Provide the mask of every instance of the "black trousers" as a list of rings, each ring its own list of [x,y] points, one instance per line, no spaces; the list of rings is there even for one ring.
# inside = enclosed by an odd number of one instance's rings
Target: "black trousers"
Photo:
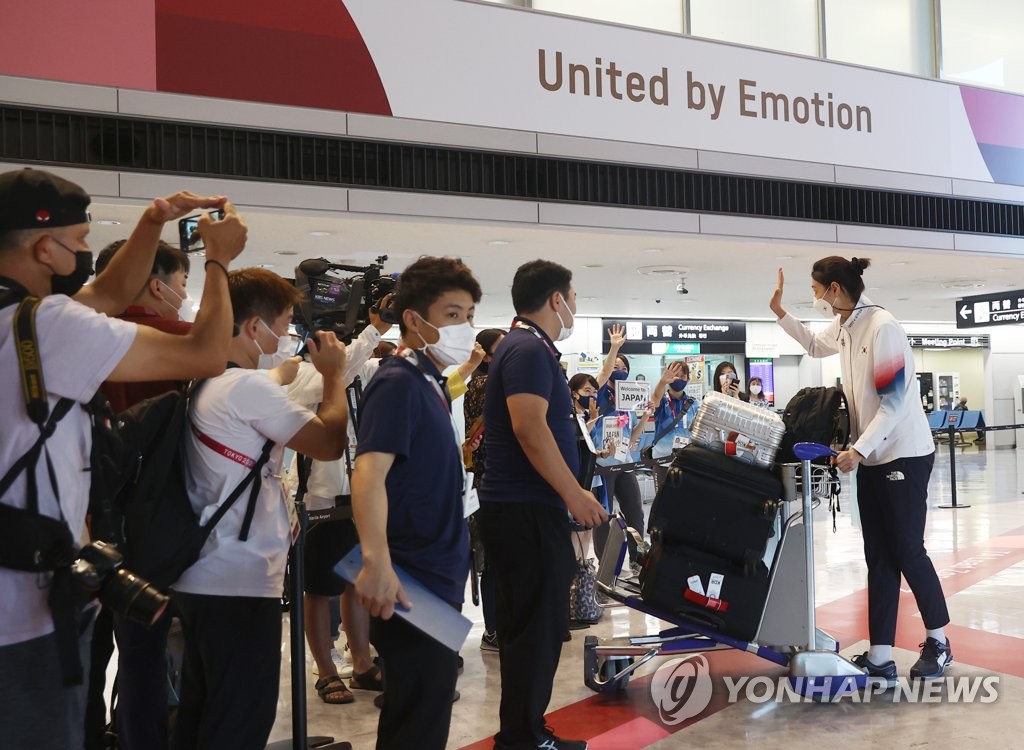
[[[859,465],[857,472],[858,500],[868,574],[869,622],[870,642],[875,645],[893,645],[895,637],[901,579],[901,575],[905,578],[914,595],[926,629],[943,628],[949,621],[945,598],[937,574],[924,546],[924,533],[927,508],[928,483],[934,460],[932,455],[904,458],[876,466]]]
[[[565,509],[534,503],[499,503],[483,502],[479,512],[480,528],[489,566],[494,574],[496,591],[496,622],[500,656],[501,685],[500,730],[495,739],[500,746],[534,745],[544,730],[544,720],[568,622],[568,592],[576,567],[569,532],[569,518]]]
[[[614,512],[616,500],[629,527],[633,528],[639,532],[641,536],[645,533],[643,507],[640,489],[635,472],[629,471],[612,475],[604,480],[608,485],[608,491],[610,511]],[[609,525],[605,523],[595,528],[593,538],[595,551],[599,559],[603,556],[609,532]],[[629,556],[631,561],[635,561],[637,557],[637,551],[634,545],[629,544]]]
[[[371,618],[370,639],[379,653],[385,685],[384,700],[378,724],[377,750],[445,750],[450,727],[453,697],[457,679],[457,654],[396,616],[387,619]]]
[[[152,627],[146,627],[118,615],[114,616],[114,632],[118,647],[118,656],[116,725],[119,748],[125,750],[166,750],[169,744],[168,716],[169,712],[168,687],[167,640],[173,614],[171,606]]]
[[[173,746],[176,750],[263,750],[274,724],[278,700],[282,627],[280,599],[199,595],[176,592],[174,596],[185,639],[181,701],[175,727]]]

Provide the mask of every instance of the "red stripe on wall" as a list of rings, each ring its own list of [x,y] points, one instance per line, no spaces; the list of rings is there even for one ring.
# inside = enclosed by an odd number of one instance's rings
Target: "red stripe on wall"
[[[388,115],[392,112],[373,59],[350,15],[339,0],[309,0],[297,6],[288,3],[248,4],[233,0],[212,6],[193,1],[156,0],[156,60],[157,88],[162,91],[299,106]]]

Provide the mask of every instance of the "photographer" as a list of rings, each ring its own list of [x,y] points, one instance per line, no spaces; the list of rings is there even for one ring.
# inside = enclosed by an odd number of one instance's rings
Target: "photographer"
[[[222,371],[226,361],[231,317],[224,269],[244,248],[246,231],[233,206],[222,197],[204,198],[184,191],[150,204],[120,254],[91,286],[81,288],[93,269],[88,243],[90,198],[79,186],[45,171],[27,169],[0,174],[0,293],[5,297],[0,316],[0,408],[6,420],[0,437],[0,506],[4,519],[0,526],[0,707],[0,736],[10,748],[82,748],[85,692],[80,669],[86,669],[94,608],[74,614],[72,594],[56,584],[68,580],[67,566],[79,545],[89,538],[84,524],[90,488],[82,473],[90,467],[90,416],[72,403],[89,401],[104,380],[127,382],[212,376]],[[178,336],[108,318],[126,309],[149,277],[163,224],[200,208],[224,207],[225,219],[215,222],[205,215],[198,224],[207,244],[207,264],[215,266],[207,275],[202,310],[189,334]],[[50,435],[28,413],[22,391],[15,322],[20,301],[30,295],[42,299],[33,317],[38,362],[44,380]],[[45,537],[50,544],[25,549]]]
[[[394,307],[400,322],[402,347],[396,355],[384,360],[365,391],[360,415],[356,464],[352,479],[353,512],[363,553],[363,566],[355,583],[356,593],[371,615],[371,639],[381,656],[386,684],[376,747],[380,750],[443,750],[447,740],[457,673],[457,654],[394,615],[395,604],[410,605],[391,563],[400,566],[453,608],[462,608],[469,566],[468,531],[464,501],[465,472],[442,369],[468,360],[474,346],[473,315],[482,290],[470,271],[459,259],[422,257],[403,271]]]
[[[354,592],[334,571],[335,566],[358,542],[353,521],[349,518],[313,524],[307,533],[304,564],[305,582],[304,613],[306,636],[319,678],[314,686],[321,699],[328,704],[351,703],[355,698],[342,679],[352,677],[351,688],[381,690],[381,674],[371,658],[369,635],[369,615],[359,603]],[[351,459],[347,456],[337,461],[312,461],[305,505],[310,512],[328,510],[338,505],[351,505],[348,464]],[[349,387],[360,373],[391,327],[372,306],[368,312],[370,324],[346,348],[345,388]],[[314,409],[323,399],[323,379],[311,365],[300,362],[296,378],[288,385],[289,396],[298,403]],[[345,674],[330,632],[330,598],[341,595],[341,618],[352,660]],[[391,297],[384,297],[379,306],[386,308]]]
[[[118,642],[116,732],[119,747],[131,750],[138,748],[160,750],[168,745],[168,714],[166,646],[173,613],[169,611],[149,628],[105,609],[96,618],[92,645],[89,696],[86,717],[86,750],[103,747],[105,742],[106,708],[103,701],[107,665],[112,654],[114,636]],[[161,240],[158,244],[150,275],[136,297],[118,319],[177,335],[186,335],[193,325],[184,319],[192,312],[185,285],[191,265],[187,254]],[[106,382],[100,387],[116,414],[141,401],[185,386],[184,380],[139,382]],[[101,250],[96,259],[96,272],[100,276],[126,243],[120,239]],[[90,526],[94,538],[117,542],[114,530],[105,527],[104,513],[91,517]]]
[[[288,330],[299,294],[286,280],[265,269],[249,268],[228,274],[235,334],[229,347],[229,371],[203,384],[190,406],[191,431],[185,438],[186,485],[193,509],[205,524],[247,476],[261,454],[270,456],[254,484],[255,503],[246,491],[215,526],[198,559],[173,586],[185,637],[182,695],[172,746],[184,750],[224,747],[262,749],[275,721],[280,672],[281,604],[285,567],[292,536],[288,505],[279,476],[284,446],[322,461],[340,458],[346,443],[347,406],[344,389],[345,350],[333,333],[321,332],[309,344],[310,356],[324,380],[323,402],[318,415],[291,401],[284,390],[263,371],[281,364],[295,348]]]

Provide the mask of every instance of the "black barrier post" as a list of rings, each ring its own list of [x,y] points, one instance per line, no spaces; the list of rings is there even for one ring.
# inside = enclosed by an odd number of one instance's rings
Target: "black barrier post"
[[[957,499],[956,471],[955,466],[955,427],[952,423],[948,425],[947,432],[949,440],[950,468],[950,488],[951,502],[937,505],[940,508],[952,509],[967,508],[972,507],[968,504],[958,504]]]

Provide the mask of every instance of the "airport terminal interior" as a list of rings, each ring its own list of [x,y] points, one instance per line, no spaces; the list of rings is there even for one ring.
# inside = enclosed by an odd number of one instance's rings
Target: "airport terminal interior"
[[[565,374],[598,375],[621,325],[631,384],[646,398],[671,363],[687,362],[689,395],[708,395],[721,366],[735,370],[742,391],[758,377],[770,411],[780,414],[803,387],[844,387],[840,357],[814,358],[778,325],[769,300],[783,282],[785,309],[815,332],[825,328],[810,270],[825,256],[869,259],[863,295],[900,321],[917,375],[907,392],[927,415],[935,446],[924,541],[947,599],[952,662],[939,680],[907,680],[926,638],[920,604],[903,580],[893,655],[900,681],[891,691],[829,683],[844,696],[807,698],[791,682],[802,652],[850,659],[869,650],[867,569],[856,487],[842,474],[834,513],[823,484],[815,487],[812,548],[807,556],[798,488],[790,487],[763,560],[775,572],[760,631],[784,642],[709,635],[685,652],[660,651],[657,639],[708,633],[644,610],[630,563],[617,574],[606,558],[597,575],[615,594],[600,597],[600,619],[566,634],[545,720],[556,735],[585,740],[591,750],[756,746],[765,750],[836,747],[1024,748],[1020,717],[1024,708],[1024,134],[1024,4],[1017,0],[314,0],[286,4],[117,0],[87,14],[72,0],[4,8],[5,44],[0,46],[0,172],[34,166],[72,180],[92,196],[89,245],[94,253],[129,234],[152,199],[182,190],[231,198],[248,227],[248,246],[231,268],[258,267],[288,279],[323,276],[321,306],[347,321],[336,329],[349,342],[370,324],[366,278],[395,276],[423,255],[461,258],[483,288],[472,325],[478,331],[515,325],[511,291],[516,268],[536,259],[552,260],[573,272],[574,330],[557,344]],[[280,645],[280,688],[269,748],[283,750],[305,731],[312,746],[375,748],[381,692],[356,688],[348,705],[321,701],[311,651],[293,664],[292,611],[284,614]],[[450,750],[490,750],[499,727],[499,653],[485,645],[484,614],[468,581],[462,614],[469,620],[447,745]],[[203,250],[193,250],[182,319],[198,310],[206,279]],[[646,526],[657,496],[651,459],[636,468]],[[196,238],[169,221],[161,238],[175,247]],[[462,398],[451,406],[457,440],[467,437]],[[735,450],[740,436],[725,432],[714,451]],[[105,672],[107,702],[117,673],[116,652]],[[708,610],[727,605],[689,584]],[[304,261],[331,266],[323,274],[299,271]],[[348,654],[343,632],[334,646],[340,661]],[[581,557],[599,560],[589,539]],[[805,644],[810,622],[822,632]],[[383,339],[398,343],[397,325]]]

